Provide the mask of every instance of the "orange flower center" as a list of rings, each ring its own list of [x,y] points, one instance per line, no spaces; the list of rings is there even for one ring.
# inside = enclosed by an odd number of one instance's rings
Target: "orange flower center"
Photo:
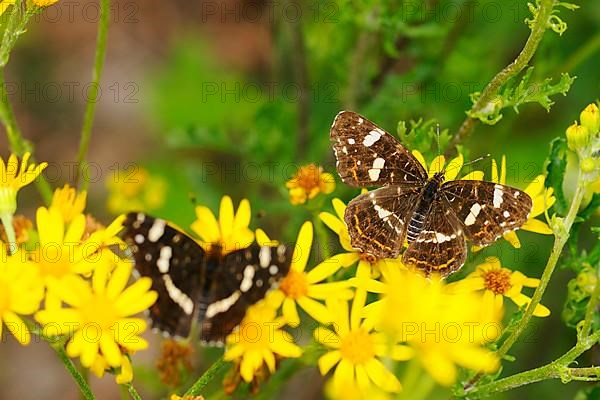
[[[296,271],[292,269],[290,269],[286,277],[282,281],[279,287],[286,296],[295,299],[297,299],[307,295],[308,291],[309,284],[305,273]]]
[[[343,358],[346,359],[355,365],[365,363],[375,356],[373,340],[366,330],[359,328],[359,329],[350,331],[342,340],[340,350]]]
[[[305,192],[310,193],[314,189],[320,187],[321,183],[320,177],[322,172],[322,169],[314,164],[310,164],[299,168],[294,178],[298,187],[302,188]]]
[[[485,272],[483,276],[484,280],[484,284],[486,288],[496,294],[504,294],[512,287],[510,279],[511,274],[509,270],[503,269],[496,269]]]

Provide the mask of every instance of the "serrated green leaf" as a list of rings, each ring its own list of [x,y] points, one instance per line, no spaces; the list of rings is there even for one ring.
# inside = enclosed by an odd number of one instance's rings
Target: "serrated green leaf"
[[[567,146],[566,139],[562,137],[558,137],[552,141],[546,169],[547,170],[546,187],[552,187],[554,190],[554,194],[556,201],[554,207],[559,215],[565,215],[568,205],[563,189],[563,182],[567,165]]]

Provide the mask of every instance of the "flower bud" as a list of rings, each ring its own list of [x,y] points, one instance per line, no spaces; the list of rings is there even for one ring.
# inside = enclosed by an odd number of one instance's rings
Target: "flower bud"
[[[591,134],[597,134],[600,129],[600,112],[596,104],[590,103],[580,114],[580,121],[582,126],[586,127]]]
[[[572,125],[567,128],[566,133],[569,150],[570,149],[573,151],[577,151],[586,147],[589,142],[590,136],[588,128],[582,125],[578,125],[576,121]]]
[[[581,171],[585,173],[589,173],[593,172],[596,168],[597,167],[596,162],[593,158],[589,157],[582,160],[581,161],[580,165]]]

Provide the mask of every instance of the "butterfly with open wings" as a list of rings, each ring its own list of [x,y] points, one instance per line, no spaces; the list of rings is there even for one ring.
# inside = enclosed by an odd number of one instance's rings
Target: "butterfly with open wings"
[[[208,252],[191,237],[163,220],[141,213],[129,213],[125,219],[123,237],[133,254],[136,269],[141,275],[152,278],[152,289],[158,292],[158,299],[149,311],[154,328],[173,336],[187,337],[191,332],[193,325],[198,321],[201,341],[210,345],[222,345],[226,336],[242,321],[249,306],[263,299],[268,291],[276,287],[278,283],[289,271],[291,260],[291,251],[286,245],[271,246],[252,244],[246,248],[223,254],[218,246],[212,246]]]
[[[446,276],[460,269],[467,258],[467,240],[478,246],[490,245],[507,232],[518,229],[526,222],[532,207],[532,199],[525,193],[515,188],[491,182],[474,180],[457,180],[445,182],[443,170],[430,178],[423,166],[407,149],[392,136],[367,119],[354,112],[342,111],[336,117],[331,128],[330,135],[337,161],[337,170],[343,182],[354,187],[383,186],[375,190],[360,195],[351,201],[345,211],[345,221],[348,227],[352,246],[377,258],[398,258],[406,242],[408,246],[402,255],[402,260],[405,264],[414,266],[428,274],[434,272]]]

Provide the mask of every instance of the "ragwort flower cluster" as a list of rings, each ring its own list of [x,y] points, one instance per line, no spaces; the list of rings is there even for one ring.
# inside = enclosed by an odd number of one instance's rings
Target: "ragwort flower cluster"
[[[16,240],[13,216],[17,209],[17,191],[32,182],[41,174],[47,164],[29,164],[30,154],[26,153],[19,165],[17,156],[11,155],[7,163],[0,159],[0,205],[3,227],[9,242],[2,244],[0,274],[0,318],[17,340],[24,345],[30,343],[32,328],[39,335],[66,343],[66,352],[71,357],[81,359],[81,364],[101,376],[106,370],[115,371],[118,384],[130,382],[133,378],[130,355],[148,345],[140,336],[146,329],[146,321],[135,316],[156,302],[157,294],[150,290],[150,281],[142,279],[129,286],[133,266],[130,261],[119,256],[114,250],[123,244],[117,236],[122,227],[121,217],[104,227],[97,223],[90,224],[91,216],[85,214],[86,192],[79,193],[68,185],[56,190],[48,207],[39,207],[36,212],[35,228],[26,240]],[[21,225],[33,227],[31,223]]]

